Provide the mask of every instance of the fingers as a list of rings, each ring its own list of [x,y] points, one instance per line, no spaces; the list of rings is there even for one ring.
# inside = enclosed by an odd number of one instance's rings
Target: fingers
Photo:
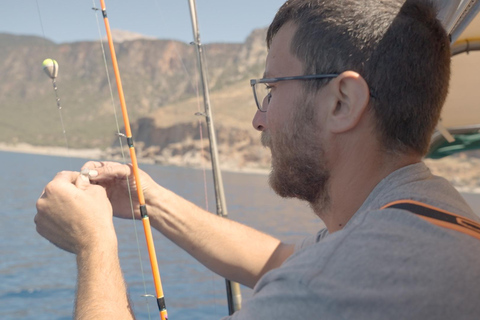
[[[78,177],[79,173],[78,172],[70,171],[60,171],[62,172],[58,172],[52,181],[56,181],[60,182],[63,181],[65,182],[74,183]]]
[[[56,174],[56,175],[51,182],[47,184],[47,185],[40,196],[40,199],[43,198],[48,194],[47,189],[53,188],[57,186],[61,188],[65,188],[69,185],[72,184],[79,188],[84,190],[90,185],[90,181],[87,175],[81,174],[77,172],[67,171],[63,171]]]
[[[92,161],[87,161],[82,167],[82,169],[86,168],[91,169],[93,169],[101,167],[108,163],[109,162]]]
[[[132,170],[130,165],[124,165],[119,163],[113,162],[108,162],[88,161],[82,168],[82,173],[87,176],[87,174],[91,181],[97,181],[97,182],[113,180],[118,179],[124,179],[131,174]]]
[[[75,182],[78,177],[78,172],[64,171],[57,173],[53,180],[48,183],[43,190],[39,198],[40,199],[46,198],[51,191],[53,191],[57,188],[69,188],[66,186],[70,185],[75,184]]]
[[[81,172],[77,177],[75,181],[75,185],[80,189],[85,190],[90,186],[90,180],[88,174],[84,174],[84,172]]]
[[[91,184],[87,176],[74,172],[63,171],[57,174],[53,180],[47,184],[41,196],[37,201],[36,205],[37,213],[34,219],[38,233],[57,246],[69,252],[78,253],[80,249],[94,246],[101,237],[104,241],[105,234],[109,234],[112,241],[114,237],[112,218],[112,208],[104,188],[100,186]]]
[[[91,170],[96,169],[104,168],[105,167],[118,166],[122,166],[122,164],[117,162],[105,161],[87,161],[82,167],[82,169],[87,168]]]

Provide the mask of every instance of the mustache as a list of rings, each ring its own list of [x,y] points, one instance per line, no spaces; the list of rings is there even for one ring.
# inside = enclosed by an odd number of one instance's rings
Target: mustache
[[[261,134],[261,144],[265,147],[270,147],[271,145],[271,136],[265,131],[264,130]]]

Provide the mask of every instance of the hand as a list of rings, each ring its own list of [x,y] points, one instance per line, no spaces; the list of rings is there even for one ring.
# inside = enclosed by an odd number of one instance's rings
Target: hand
[[[89,161],[81,169],[90,169],[90,182],[101,185],[105,188],[108,197],[113,207],[113,212],[116,217],[128,219],[132,219],[132,206],[134,207],[134,219],[140,219],[139,204],[137,192],[137,185],[134,178],[132,166],[113,162],[101,162]],[[139,169],[139,175],[143,192],[146,200],[150,197],[149,193],[153,189],[158,186],[147,173]]]
[[[37,232],[51,242],[62,249],[72,253],[78,254],[85,250],[90,250],[101,245],[116,245],[116,238],[112,218],[112,208],[103,187],[90,184],[89,179],[76,172],[69,172],[65,171],[57,174],[55,178],[47,185],[37,203],[37,214],[34,219],[37,227]]]

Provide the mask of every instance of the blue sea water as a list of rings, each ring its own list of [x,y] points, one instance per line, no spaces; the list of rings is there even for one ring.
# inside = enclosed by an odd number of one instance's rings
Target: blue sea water
[[[50,319],[63,320],[72,318],[76,280],[76,265],[74,255],[61,251],[36,233],[33,219],[36,212],[35,203],[43,188],[59,170],[78,170],[86,160],[7,152],[0,152],[1,172],[0,184],[0,319],[30,319],[43,320]],[[278,197],[268,188],[267,176],[255,174],[223,173],[229,218],[252,226],[287,241],[294,241],[310,233],[316,232],[322,225],[306,205],[294,200],[285,200]],[[227,314],[224,280],[211,272],[159,233],[154,231],[157,255],[170,319],[219,319]],[[155,294],[141,223],[124,220],[114,220],[118,237],[120,260],[135,313],[138,319],[159,319],[155,299],[142,297],[146,293]],[[210,171],[206,170],[208,202],[204,190],[204,174],[202,170],[154,165],[141,165],[157,182],[204,208],[208,205],[209,211],[216,209]],[[245,300],[251,293],[250,289],[242,287],[242,294]],[[139,246],[136,239],[135,230],[137,230]]]

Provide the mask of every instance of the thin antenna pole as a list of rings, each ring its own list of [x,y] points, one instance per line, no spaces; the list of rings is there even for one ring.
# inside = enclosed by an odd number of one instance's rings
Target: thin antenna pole
[[[143,192],[139,175],[139,170],[135,150],[133,145],[133,141],[130,124],[125,101],[115,50],[106,11],[105,0],[100,0],[102,13],[104,20],[112,62],[116,80],[125,128],[127,143],[129,147],[130,155],[132,163],[132,168],[135,180],[140,209],[141,216],[145,234],[155,288],[157,301],[161,319],[166,320],[168,319],[163,290],[156,255],[151,228],[146,206]]]
[[[214,185],[216,200],[217,215],[227,218],[228,214],[227,211],[222,179],[221,172],[219,168],[217,145],[210,102],[207,77],[205,67],[203,49],[201,43],[198,25],[195,0],[189,0],[194,42],[196,48],[198,65],[202,84],[205,111],[204,115],[206,119],[210,144],[210,150]],[[241,296],[240,287],[238,283],[226,279],[225,278],[229,313],[230,315],[241,308]]]

